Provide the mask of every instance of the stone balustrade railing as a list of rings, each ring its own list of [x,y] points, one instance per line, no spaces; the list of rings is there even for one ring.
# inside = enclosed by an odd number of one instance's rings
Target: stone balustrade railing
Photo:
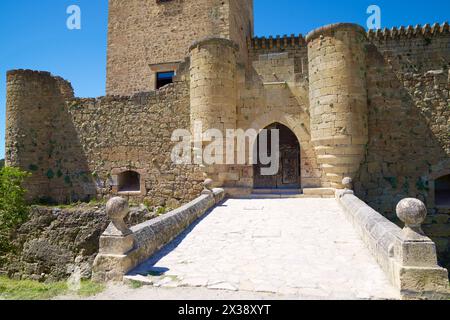
[[[350,178],[345,178],[342,183],[345,189],[336,191],[336,197],[348,217],[391,282],[400,292],[403,299],[444,299],[449,297],[449,282],[447,270],[438,265],[435,243],[423,233],[421,227],[427,215],[427,210],[424,204],[419,200],[410,198],[402,200],[397,207],[397,216],[406,226],[402,229],[395,224],[391,222],[354,195]]]
[[[223,189],[211,189],[211,180],[206,180],[204,184],[204,190],[201,196],[189,203],[177,209],[157,218],[130,228],[125,225],[124,219],[128,213],[128,203],[125,199],[118,197],[109,200],[106,207],[106,211],[112,222],[101,236],[99,252],[94,262],[93,271],[93,281],[121,281],[124,275],[137,266],[149,258],[165,245],[170,242],[210,209],[222,200],[225,194]]]

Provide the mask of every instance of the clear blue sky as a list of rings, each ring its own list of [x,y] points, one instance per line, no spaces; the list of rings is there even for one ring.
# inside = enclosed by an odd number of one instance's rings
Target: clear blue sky
[[[5,100],[5,82],[7,70],[21,68],[26,69],[47,70],[72,82],[77,97],[94,97],[104,95],[105,89],[107,6],[107,0],[0,0],[0,159],[4,154]],[[369,5],[376,4],[382,8],[382,27],[420,24],[450,21],[450,0],[370,0],[255,0],[256,35],[305,34],[316,27],[335,22],[354,22],[365,26],[367,18],[366,10]],[[66,29],[67,7],[73,4],[80,6],[82,13],[82,30],[71,30]]]

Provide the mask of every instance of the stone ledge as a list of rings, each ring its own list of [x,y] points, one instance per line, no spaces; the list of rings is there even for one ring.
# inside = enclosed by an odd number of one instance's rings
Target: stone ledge
[[[122,281],[125,274],[149,258],[160,249],[174,239],[187,228],[196,220],[202,216],[211,208],[218,203],[223,200],[225,193],[223,189],[214,189],[211,193],[202,195],[193,201],[175,210],[157,218],[138,225],[131,228],[131,234],[134,239],[134,245],[132,249],[124,254],[117,254],[115,248],[110,248],[106,247],[100,248],[100,254],[95,258],[92,277],[94,281]],[[128,237],[123,237],[124,241],[130,242]],[[103,241],[104,245],[111,242]],[[105,233],[102,237],[109,237]],[[114,239],[116,244],[118,239]]]

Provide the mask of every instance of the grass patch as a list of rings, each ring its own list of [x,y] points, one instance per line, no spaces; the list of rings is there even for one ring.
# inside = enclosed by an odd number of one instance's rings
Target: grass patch
[[[47,283],[42,283],[37,281],[27,280],[14,280],[4,276],[0,276],[0,300],[48,300],[60,295],[70,294],[72,293],[69,289],[66,281]],[[105,285],[86,280],[81,282],[80,289],[74,293],[81,297],[87,297],[95,295],[101,292],[105,289]]]
[[[79,296],[83,297],[87,297],[94,296],[104,291],[106,287],[103,283],[98,283],[86,280],[81,281],[81,286],[77,293]]]
[[[133,289],[138,289],[143,287],[144,285],[143,283],[138,281],[132,280],[128,282],[129,286]]]
[[[63,294],[68,290],[66,282],[45,283],[41,283],[36,281],[28,280],[13,280],[3,276],[0,279],[0,299],[9,300],[41,300],[50,299],[56,296]]]
[[[66,204],[57,204],[43,201],[42,203],[35,205],[41,205],[47,207],[59,209],[73,209],[78,207],[82,205],[90,206],[90,207],[107,205],[106,204],[106,200],[102,199],[98,200],[99,199],[93,199],[88,202],[76,201],[78,202],[73,202]]]

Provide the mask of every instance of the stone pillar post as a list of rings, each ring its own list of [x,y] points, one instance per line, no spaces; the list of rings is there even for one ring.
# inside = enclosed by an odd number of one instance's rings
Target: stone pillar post
[[[421,226],[425,220],[427,215],[426,205],[417,199],[408,198],[401,201],[396,208],[398,218],[406,224],[401,233],[401,238],[394,249],[395,253],[395,261],[397,272],[395,272],[397,279],[395,279],[403,297],[407,299],[428,298],[435,299],[449,297],[448,286],[449,282],[447,270],[439,266],[437,261],[436,248],[435,243],[423,233]]]
[[[106,212],[111,221],[111,223],[101,236],[100,239],[99,253],[94,261],[93,272],[93,280],[98,281],[121,281],[123,276],[131,269],[130,260],[126,258],[126,254],[133,250],[135,242],[134,236],[130,229],[125,224],[124,219],[127,215],[129,211],[128,203],[125,199],[118,197],[108,200],[106,207]]]
[[[361,27],[354,24],[334,24],[313,31],[307,35],[309,67],[311,138],[318,157],[318,161],[326,175],[323,181],[325,187],[342,188],[342,178],[347,177],[354,178],[360,167],[368,140],[368,119],[366,81],[366,31]]]

